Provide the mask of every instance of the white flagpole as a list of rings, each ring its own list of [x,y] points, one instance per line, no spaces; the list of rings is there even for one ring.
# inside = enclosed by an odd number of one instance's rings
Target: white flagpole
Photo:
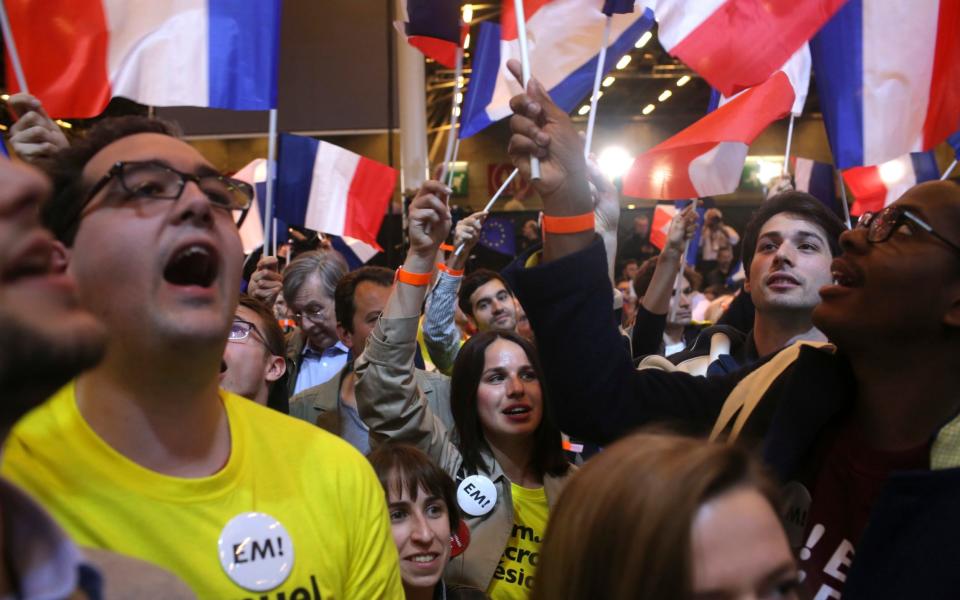
[[[278,221],[275,217],[272,220],[272,235],[271,237],[272,251],[271,255],[276,256],[277,254],[277,249]]]
[[[18,86],[21,92],[25,93],[29,93],[24,73],[12,32],[4,2],[0,0],[0,25],[9,57],[14,71]]]
[[[591,151],[600,87],[612,25],[612,16],[607,15],[603,36],[603,41],[598,58],[591,98],[591,103],[586,134],[584,152],[584,157],[588,158]]]
[[[945,171],[939,180],[946,180],[950,175],[959,162],[955,158]]]
[[[526,28],[526,21],[524,11],[523,0],[514,0],[515,14],[521,55],[522,77],[522,84],[525,92],[531,75]],[[541,178],[540,169],[540,163],[537,157],[531,156],[530,161],[531,175],[531,179],[536,180]]]
[[[267,163],[267,173],[264,224],[264,254],[268,249],[268,240],[270,240],[271,227],[274,217],[273,205],[274,201],[274,184],[276,177],[276,148],[277,126],[277,109],[273,108],[269,112],[268,154]],[[272,247],[274,252],[268,255],[275,255],[275,240]]]
[[[791,112],[788,126],[787,139],[782,171],[782,175],[785,176],[789,175],[789,160],[791,148],[795,117],[793,113]]]
[[[454,166],[457,160],[461,139],[457,136],[454,146],[453,153],[449,162],[449,166],[450,165],[445,183],[449,188],[452,184],[454,173]],[[457,127],[457,134],[459,129]]]
[[[482,212],[488,214],[494,204],[518,174],[518,169],[514,169],[489,201]],[[465,244],[462,244],[456,248],[454,255],[458,257],[462,254],[463,249],[465,248]]]
[[[455,83],[451,104],[450,123],[450,127],[439,181],[445,181],[447,176],[448,171],[451,167],[451,160],[454,154],[454,144],[459,142],[457,125],[459,110],[459,105],[457,102],[457,98],[462,89],[460,83],[462,76],[464,53],[463,47],[459,47],[456,52]]]
[[[850,211],[844,181],[842,177],[842,173],[837,168],[837,176],[841,194],[842,207],[843,207],[846,226],[848,230],[852,229]]]

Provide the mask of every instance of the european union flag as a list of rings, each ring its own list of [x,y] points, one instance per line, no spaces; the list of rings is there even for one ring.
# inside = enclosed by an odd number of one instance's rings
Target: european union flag
[[[514,223],[509,218],[490,216],[485,221],[480,235],[479,244],[494,251],[510,256],[514,256],[516,239]]]

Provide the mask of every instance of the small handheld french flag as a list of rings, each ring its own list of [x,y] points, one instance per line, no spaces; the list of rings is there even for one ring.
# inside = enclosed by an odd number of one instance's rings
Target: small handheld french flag
[[[461,43],[461,31],[459,17],[459,3],[448,0],[405,0],[406,20],[398,24],[398,29],[408,43],[419,50],[426,56],[449,68],[455,68],[457,51]]]
[[[357,239],[379,250],[376,239],[397,180],[397,170],[364,157],[332,144],[307,137],[281,133],[280,139],[277,181],[277,218],[293,225],[298,225],[320,232]]]

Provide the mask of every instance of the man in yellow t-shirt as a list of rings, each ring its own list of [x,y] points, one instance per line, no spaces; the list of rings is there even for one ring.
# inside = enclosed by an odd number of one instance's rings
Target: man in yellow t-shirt
[[[54,194],[45,211],[51,230],[71,249],[70,268],[75,277],[81,303],[103,323],[107,335],[104,359],[22,420],[10,437],[2,471],[34,494],[75,538],[94,546],[126,552],[171,569],[205,599],[282,598],[289,600],[363,598],[402,598],[396,549],[392,541],[383,493],[371,468],[346,444],[309,426],[217,389],[221,360],[238,298],[242,251],[232,214],[249,206],[253,191],[246,184],[225,178],[196,150],[175,137],[168,124],[139,116],[101,120],[84,138],[54,158]]]

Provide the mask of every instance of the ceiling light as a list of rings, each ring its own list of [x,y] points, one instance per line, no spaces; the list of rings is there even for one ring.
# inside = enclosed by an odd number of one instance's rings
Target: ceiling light
[[[634,160],[627,150],[619,146],[611,146],[602,150],[598,156],[597,162],[602,172],[610,179],[616,179],[622,177],[632,165]]]
[[[468,49],[470,45],[471,38],[470,33],[467,33],[464,39],[464,49]]]
[[[685,75],[678,79],[676,83],[677,87],[681,87],[683,86],[691,80],[691,78],[689,75]]]
[[[586,115],[590,110],[590,106],[588,105],[582,105],[578,111],[578,115]]]
[[[656,106],[652,104],[648,104],[643,108],[642,113],[644,115],[648,115],[654,111]]]
[[[631,60],[631,56],[629,54],[625,55],[617,62],[616,67],[618,69],[623,69],[629,64]]]
[[[472,4],[467,4],[463,6],[462,17],[463,22],[467,24],[471,23],[473,16],[473,8]]]
[[[648,31],[642,34],[642,35],[635,44],[635,48],[642,48],[649,42],[652,37],[652,32]]]
[[[672,96],[672,92],[669,90],[664,90],[658,97],[658,101],[662,102],[668,99]]]
[[[608,87],[611,85],[615,82],[615,77],[611,76],[607,76],[603,81],[601,85],[604,87]]]

